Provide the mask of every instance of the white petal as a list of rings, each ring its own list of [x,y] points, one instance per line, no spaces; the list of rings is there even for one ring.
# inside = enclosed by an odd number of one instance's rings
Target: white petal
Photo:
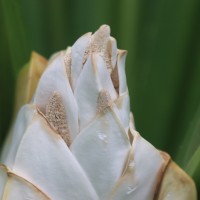
[[[118,55],[117,62],[118,71],[119,81],[119,94],[120,96],[124,94],[123,93],[127,92],[127,84],[126,80],[125,67],[126,53],[128,52],[120,50]]]
[[[113,112],[109,110],[104,114],[99,116],[95,119],[93,123],[83,130],[77,137],[71,146],[71,150],[87,174],[90,180],[95,188],[100,199],[105,199],[120,176],[123,170],[128,153],[130,149],[130,144],[126,134],[120,126],[117,121],[116,117]]]
[[[26,182],[14,176],[10,176],[7,181],[3,197],[2,196],[2,200],[22,200],[51,200],[43,194],[38,190]]]
[[[109,71],[107,69],[106,64],[102,57],[99,55],[95,53],[94,52],[92,59],[93,65],[97,70],[97,78],[99,78],[99,81],[101,85],[101,89],[105,90],[106,91],[110,94],[111,98],[113,101],[117,98],[117,94],[112,82]]]
[[[55,53],[51,55],[48,61],[48,66],[57,58],[61,56],[59,55],[64,55],[65,53],[65,51],[63,50],[61,51],[55,52]]]
[[[22,107],[19,112],[15,123],[8,137],[5,142],[1,157],[1,163],[3,163],[12,169],[14,162],[17,150],[19,146],[21,140],[29,124],[32,119],[34,114],[34,110],[33,106],[29,105],[26,105]]]
[[[130,118],[130,102],[127,85],[126,80],[125,69],[125,65],[126,51],[124,51],[120,50],[118,54],[117,63],[117,65],[113,72],[113,74],[111,75],[113,79],[113,83],[115,86],[116,90],[119,90],[119,96],[117,100],[115,102],[115,106],[114,104],[113,108],[116,114],[120,120],[124,127],[127,133],[128,133]]]
[[[121,122],[126,131],[127,134],[128,132],[130,120],[130,104],[129,95],[127,91],[126,93],[125,93],[117,99],[114,106],[113,107],[113,108]]]
[[[135,124],[134,117],[132,112],[130,112],[130,129],[134,131],[135,129],[136,131]]]
[[[75,89],[76,85],[76,81],[77,81],[80,74],[82,70],[83,66],[83,59],[86,49],[89,45],[89,44],[91,37],[91,33],[88,33],[84,35],[77,40],[72,47],[71,51],[72,53],[72,69],[71,67],[72,83],[73,89]]]
[[[7,180],[7,175],[6,171],[2,169],[2,165],[0,168],[0,199],[3,199],[3,196],[6,184]]]
[[[81,74],[77,83],[77,86],[74,92],[77,102],[79,109],[79,114],[80,130],[82,130],[91,120],[95,118],[97,112],[97,108],[99,93],[103,90],[107,91],[113,101],[117,98],[117,96],[114,88],[108,71],[102,58],[96,54],[92,54],[88,59],[84,66],[83,70]]]
[[[15,161],[14,169],[13,169],[15,173],[23,177],[35,185],[47,194],[52,199],[59,200],[66,199],[75,199],[79,200],[85,199],[90,200],[94,200],[98,199],[97,195],[81,167],[77,162],[73,155],[59,135],[52,131],[43,117],[38,114],[32,122],[25,133],[17,152],[17,155]]]
[[[72,92],[71,87],[68,80],[64,63],[64,59],[62,55],[56,57],[48,67],[42,76],[38,85],[33,103],[37,105],[41,111],[45,114],[45,109],[50,97],[51,97],[54,92],[58,92],[62,97],[63,103],[65,108],[65,112],[67,117],[67,123],[69,130],[70,133],[73,139],[75,138],[78,133],[78,110],[77,105]]]
[[[34,199],[41,200],[50,200],[46,194],[45,194],[35,186],[26,180],[13,173],[4,165],[0,165],[0,197],[2,200],[6,199],[7,200],[11,200],[15,199],[20,200]]]
[[[113,69],[116,65],[117,57],[117,43],[115,38],[111,37],[110,36],[111,47],[112,45],[111,58],[112,67]]]
[[[74,94],[77,101],[78,106],[79,110],[79,116],[80,130],[88,124],[96,115],[97,105],[100,88],[97,78],[96,70],[92,64],[91,60],[91,56],[90,55],[85,64],[82,72],[77,82],[77,86],[75,89]]]
[[[120,200],[124,199],[129,200],[153,200],[155,194],[155,190],[157,186],[160,173],[162,172],[164,165],[165,167],[166,162],[158,150],[153,147],[152,145],[142,138],[139,134],[135,133],[133,143],[132,150],[130,155],[129,162],[122,177],[121,176],[114,188],[110,199],[115,200]]]

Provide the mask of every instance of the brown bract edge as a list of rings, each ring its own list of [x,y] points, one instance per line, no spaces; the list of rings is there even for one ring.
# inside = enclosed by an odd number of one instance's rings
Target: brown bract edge
[[[164,163],[160,170],[157,177],[157,184],[156,189],[155,191],[153,200],[157,200],[159,196],[160,191],[163,178],[167,169],[167,168],[171,162],[172,161],[170,155],[165,152],[161,151],[160,152],[161,155],[165,161],[165,165]]]
[[[24,181],[24,182],[35,190],[39,192],[39,193],[43,195],[46,200],[51,200],[51,198],[47,196],[44,192],[32,183],[23,177],[19,175],[18,176],[15,172],[11,172],[13,171],[9,169],[6,165],[2,164],[0,164],[0,168],[4,171],[6,172],[8,177],[12,177],[12,176],[22,181]]]

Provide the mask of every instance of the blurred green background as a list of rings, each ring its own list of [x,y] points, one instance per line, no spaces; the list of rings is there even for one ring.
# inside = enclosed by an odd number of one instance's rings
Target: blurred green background
[[[12,119],[15,85],[15,81],[20,68],[29,60],[31,51],[34,50],[48,58],[54,52],[73,44],[76,39],[86,32],[94,31],[102,24],[111,25],[112,35],[117,39],[119,48],[128,50],[126,69],[131,101],[131,108],[134,114],[137,130],[149,141],[157,147],[170,153],[175,161],[180,165],[193,177],[200,188],[200,0],[194,0],[109,0],[94,1],[90,0],[60,0],[56,1],[26,0],[1,0],[0,9],[0,85],[1,89],[0,104],[0,130],[1,144],[5,137]]]

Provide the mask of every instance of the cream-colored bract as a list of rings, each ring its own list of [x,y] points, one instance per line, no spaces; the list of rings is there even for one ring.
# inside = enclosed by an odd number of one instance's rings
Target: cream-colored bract
[[[197,200],[195,185],[191,178],[172,162],[169,155],[158,150],[143,138],[135,129],[132,115],[130,111],[129,95],[126,81],[125,68],[126,51],[117,49],[116,40],[110,36],[110,27],[104,24],[94,34],[88,33],[79,38],[72,47],[68,47],[66,51],[58,52],[51,57],[40,79],[32,100],[22,107],[10,132],[10,136],[6,142],[1,155],[0,174],[0,199],[5,200],[50,200],[163,200]]]

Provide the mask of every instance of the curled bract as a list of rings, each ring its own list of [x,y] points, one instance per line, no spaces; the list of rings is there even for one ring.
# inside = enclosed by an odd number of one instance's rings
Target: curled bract
[[[194,183],[171,159],[169,155],[156,149],[137,132],[134,127],[133,117],[130,111],[129,95],[126,81],[125,68],[126,51],[117,49],[116,40],[110,36],[110,27],[104,24],[94,34],[88,33],[79,38],[72,47],[53,55],[48,62],[47,66],[40,79],[32,100],[22,107],[12,128],[10,136],[6,143],[1,157],[0,174],[0,193],[1,199],[17,199],[21,200],[32,199],[44,199],[63,200],[67,199],[88,200],[147,200],[176,199],[189,200],[196,199],[196,192]]]

